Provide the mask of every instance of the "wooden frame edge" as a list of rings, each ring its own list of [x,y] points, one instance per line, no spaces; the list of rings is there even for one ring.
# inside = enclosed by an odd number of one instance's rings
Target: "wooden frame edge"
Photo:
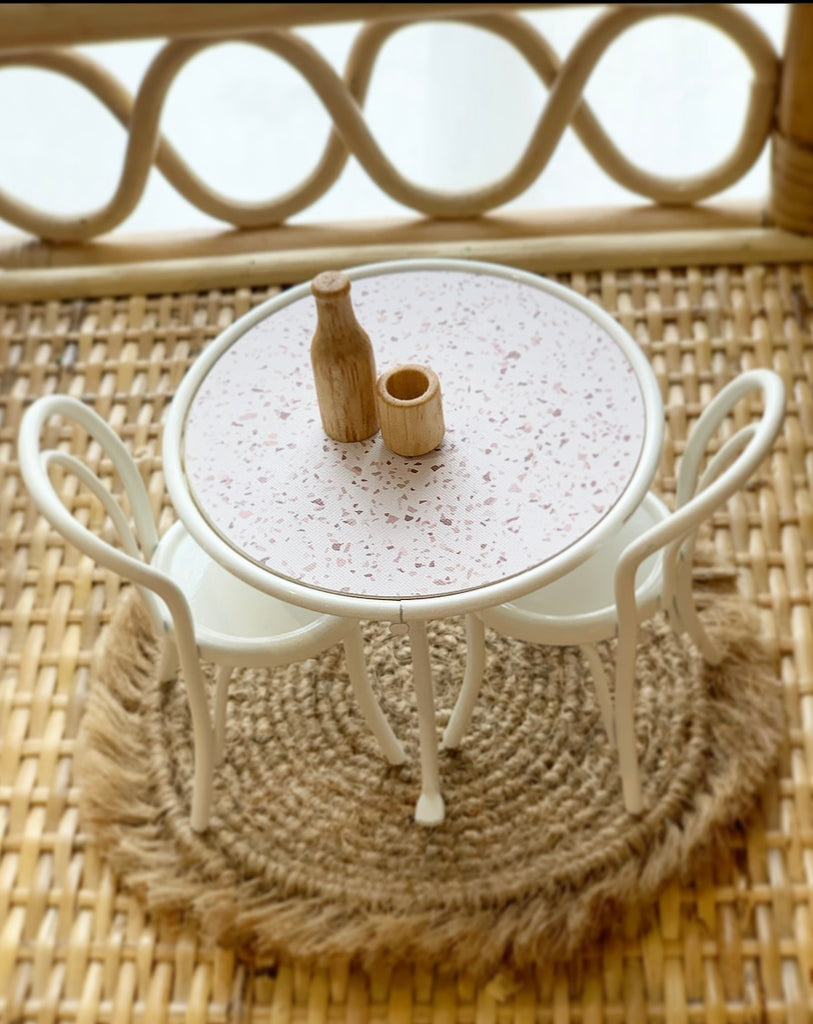
[[[671,266],[787,262],[813,262],[813,239],[772,228],[747,228],[721,231],[672,231],[645,233],[586,234],[536,239],[497,239],[331,246],[174,259],[147,262],[0,271],[0,301],[11,302],[211,290],[300,283],[327,269],[343,269],[365,263],[415,257],[471,259],[508,265],[542,274],[633,269],[657,269]]]

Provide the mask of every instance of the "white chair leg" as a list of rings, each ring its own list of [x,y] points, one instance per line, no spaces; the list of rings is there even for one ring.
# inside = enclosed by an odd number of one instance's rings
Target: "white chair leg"
[[[214,762],[216,766],[222,763],[224,753],[226,717],[228,697],[228,690],[232,672],[232,666],[219,665],[216,671],[216,680],[214,714]]]
[[[195,831],[202,832],[208,827],[211,807],[212,784],[217,742],[213,732],[205,702],[205,697],[199,662],[193,638],[187,642],[188,650],[182,654],[172,634],[168,632],[162,634],[159,671],[160,682],[166,682],[175,678],[182,663],[184,679],[192,715],[194,758],[194,769],[191,826]]]
[[[159,678],[161,682],[166,682],[174,678],[177,673],[179,666],[179,659],[177,646],[171,633],[165,632],[161,635],[160,642],[160,653]]]
[[[403,764],[407,759],[406,755],[401,744],[395,735],[372,690],[366,665],[360,628],[355,627],[344,640],[344,646],[349,676],[358,705],[365,721],[378,742],[386,759],[393,765]]]
[[[179,659],[187,694],[191,719],[194,756],[194,777],[190,823],[193,830],[201,832],[208,828],[211,807],[215,744],[214,731],[190,615],[186,602],[181,596],[172,610]]]
[[[446,749],[454,749],[458,747],[469,725],[481,686],[485,663],[485,628],[481,620],[471,613],[466,618],[467,646],[466,668],[461,689],[442,738],[442,746]]]
[[[214,736],[210,721],[197,720],[193,713],[194,772],[192,802],[190,823],[193,830],[199,832],[205,831],[208,827],[210,818],[215,760],[214,755]]]
[[[611,746],[616,746],[617,742],[615,728],[612,697],[610,691],[607,676],[595,645],[585,643],[580,649],[589,667],[593,680],[601,717]]]
[[[719,664],[723,658],[723,651],[711,641],[699,617],[691,590],[691,576],[688,570],[686,572],[680,571],[677,575],[675,590],[672,600],[673,614],[671,618],[673,627],[678,632],[682,630],[687,633],[700,651],[704,659],[711,665]]]
[[[421,763],[421,793],[415,809],[415,822],[427,825],[441,824],[445,817],[445,806],[440,787],[434,697],[426,627],[425,622],[411,622],[409,626],[409,638],[412,655],[413,673],[419,728]]]
[[[190,823],[193,830],[197,832],[203,832],[208,828],[211,810],[213,775],[213,762],[205,763],[196,756],[193,795]]]
[[[617,651],[615,698],[615,731],[625,807],[631,814],[640,814],[643,808],[634,719],[634,689],[637,641],[637,624],[635,628],[619,631]]]

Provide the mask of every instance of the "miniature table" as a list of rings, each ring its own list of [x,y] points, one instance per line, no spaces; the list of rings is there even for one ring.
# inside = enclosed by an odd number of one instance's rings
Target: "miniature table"
[[[406,260],[351,269],[353,307],[374,346],[379,373],[398,363],[422,363],[434,368],[441,382],[446,433],[440,447],[426,456],[407,458],[390,453],[378,435],[358,444],[333,442],[322,431],[308,354],[317,316],[308,283],[294,288],[258,307],[225,330],[190,368],[171,405],[163,442],[167,486],[179,516],[202,547],[236,576],[280,598],[324,613],[388,621],[410,636],[421,752],[422,786],[415,819],[431,825],[443,820],[434,704],[426,621],[498,604],[544,586],[577,566],[626,520],[648,490],[662,450],[663,410],[658,386],[648,362],[630,337],[601,309],[569,290],[536,276],[488,264],[447,260]]]

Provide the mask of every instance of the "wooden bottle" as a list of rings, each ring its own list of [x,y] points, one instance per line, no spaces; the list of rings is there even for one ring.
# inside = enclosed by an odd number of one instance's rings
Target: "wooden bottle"
[[[310,350],[313,372],[323,429],[332,439],[342,442],[363,441],[377,432],[378,426],[375,392],[376,370],[374,353],[369,337],[356,320],[350,297],[350,279],[342,272],[326,271],[314,278],[311,289],[316,301],[317,323]]]

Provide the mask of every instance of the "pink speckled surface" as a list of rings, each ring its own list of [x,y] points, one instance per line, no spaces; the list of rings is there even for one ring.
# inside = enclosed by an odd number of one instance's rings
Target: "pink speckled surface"
[[[447,431],[440,448],[424,457],[402,458],[385,449],[380,434],[362,443],[340,444],[322,434],[308,355],[316,314],[310,296],[292,303],[249,329],[219,358],[192,400],[184,433],[184,466],[190,490],[204,517],[233,547],[254,562],[311,587],[369,597],[402,598],[444,595],[495,583],[545,562],[591,530],[618,500],[639,461],[645,432],[643,400],[635,373],[614,338],[582,311],[539,289],[500,277],[454,271],[414,270],[354,280],[351,294],[358,318],[372,337],[379,372],[401,361],[429,364],[440,377]]]

